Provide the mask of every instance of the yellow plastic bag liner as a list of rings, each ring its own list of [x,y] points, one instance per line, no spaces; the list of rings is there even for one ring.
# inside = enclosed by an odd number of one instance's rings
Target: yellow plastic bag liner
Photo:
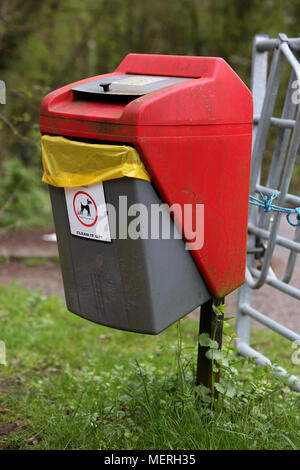
[[[44,172],[42,181],[50,185],[58,187],[74,187],[93,184],[108,180],[125,177],[130,177],[150,181],[150,178],[137,152],[133,147],[122,145],[93,144],[82,142],[69,140],[63,137],[44,135],[42,138],[42,157]]]

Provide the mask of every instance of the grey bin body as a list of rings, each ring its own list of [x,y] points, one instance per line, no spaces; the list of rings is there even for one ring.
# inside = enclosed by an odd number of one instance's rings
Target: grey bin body
[[[183,240],[174,238],[173,222],[168,211],[164,212],[163,217],[170,218],[172,239],[135,239],[113,239],[111,243],[77,237],[70,232],[64,189],[49,186],[56,230],[67,306],[70,311],[93,322],[119,329],[148,334],[157,334],[209,299],[210,295],[190,253],[185,249]],[[123,178],[103,182],[106,203],[114,204],[118,214],[119,195],[127,195],[128,204],[141,203],[145,205],[151,214],[151,204],[162,203],[151,183],[133,178]]]

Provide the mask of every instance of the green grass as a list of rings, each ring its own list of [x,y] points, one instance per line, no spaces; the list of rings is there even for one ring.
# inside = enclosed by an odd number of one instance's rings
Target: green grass
[[[177,325],[170,327],[163,333],[155,337],[118,331],[90,323],[67,312],[62,300],[28,291],[15,284],[7,289],[0,286],[0,340],[5,341],[7,366],[0,365],[0,448],[21,449],[294,449],[300,449],[299,417],[300,397],[283,385],[265,369],[254,366],[245,359],[231,355],[230,363],[237,371],[235,382],[237,391],[232,398],[221,395],[214,408],[204,405],[195,398],[194,377],[198,323],[188,319],[182,321],[183,346],[180,351]],[[275,335],[256,330],[254,344],[265,347],[271,356],[281,358],[281,364],[291,369],[291,355],[293,351],[288,342],[275,341]],[[228,370],[221,372],[225,381]]]
[[[27,266],[33,267],[38,266],[43,266],[49,263],[49,260],[53,261],[51,259],[43,257],[28,257],[30,258],[26,258],[21,262]]]

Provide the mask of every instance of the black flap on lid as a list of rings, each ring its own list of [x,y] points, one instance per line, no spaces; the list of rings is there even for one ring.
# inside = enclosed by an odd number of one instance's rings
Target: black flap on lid
[[[74,91],[92,95],[121,96],[125,96],[135,98],[160,89],[182,82],[192,80],[191,78],[171,77],[147,75],[125,74],[121,75],[117,75],[104,78],[82,84],[71,89]]]

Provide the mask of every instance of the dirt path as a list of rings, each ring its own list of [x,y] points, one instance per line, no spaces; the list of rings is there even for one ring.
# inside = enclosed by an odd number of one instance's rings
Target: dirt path
[[[45,294],[52,294],[63,296],[63,286],[59,263],[55,260],[58,255],[56,243],[43,240],[42,235],[53,232],[52,228],[47,229],[36,229],[23,232],[8,233],[0,235],[0,283],[6,285],[14,281],[19,282],[31,289],[42,287]],[[294,330],[300,332],[300,302],[275,290],[269,286],[265,286],[254,293],[253,307]],[[282,276],[287,258],[287,250],[278,247],[274,255],[272,265],[277,276]],[[232,317],[236,312],[236,305],[237,293],[235,292],[226,297],[227,313]],[[300,260],[298,257],[292,281],[293,285],[300,288]],[[281,226],[280,234],[292,238],[293,230],[283,218]],[[194,317],[199,315],[199,309],[193,312]],[[38,257],[41,262],[35,262]],[[258,325],[254,322],[253,326]]]
[[[8,232],[0,236],[0,255],[1,259],[0,268],[0,283],[6,285],[14,281],[21,283],[30,289],[34,289],[38,287],[42,287],[45,294],[64,295],[60,267],[57,261],[58,257],[57,247],[56,243],[43,240],[43,235],[53,232],[53,228],[47,229],[34,229],[23,232]]]

